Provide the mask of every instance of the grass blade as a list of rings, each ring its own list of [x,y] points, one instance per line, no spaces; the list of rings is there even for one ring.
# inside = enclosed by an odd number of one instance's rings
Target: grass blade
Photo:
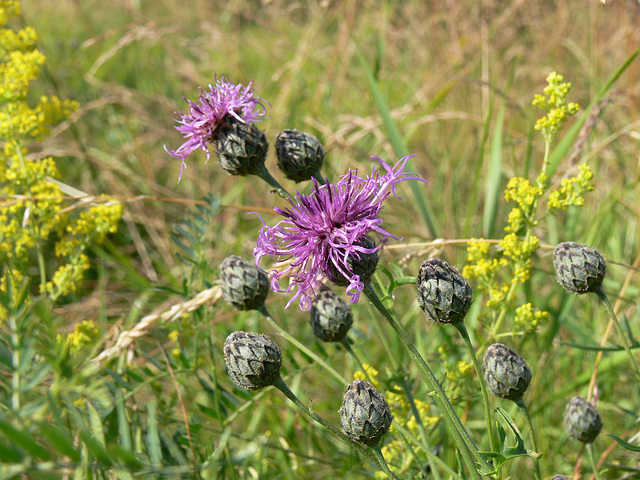
[[[500,187],[502,174],[503,125],[506,106],[504,102],[499,111],[494,134],[491,145],[489,171],[487,177],[487,181],[485,195],[485,202],[483,216],[483,235],[487,238],[492,238],[496,220],[498,207],[498,201],[501,191]]]
[[[396,155],[402,157],[409,155],[409,152],[391,114],[385,98],[378,86],[376,80],[366,59],[362,53],[359,47],[357,47],[357,54],[367,78],[370,90],[377,104],[379,112],[382,118],[387,131],[388,138]],[[409,182],[410,187],[419,212],[430,234],[434,238],[438,238],[438,229],[428,200],[424,193],[422,185],[418,182]],[[407,165],[408,171],[415,171],[413,163],[410,159]]]

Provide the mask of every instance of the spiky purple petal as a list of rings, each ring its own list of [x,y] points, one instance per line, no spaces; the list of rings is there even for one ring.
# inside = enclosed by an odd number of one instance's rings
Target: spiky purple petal
[[[265,106],[266,100],[254,96],[253,80],[246,87],[241,84],[232,84],[226,78],[222,77],[214,85],[208,84],[208,91],[199,86],[200,94],[197,103],[185,98],[189,106],[188,113],[178,111],[174,113],[181,118],[175,119],[178,124],[175,128],[183,135],[186,140],[177,150],[171,150],[164,147],[169,154],[176,158],[180,158],[182,162],[178,183],[181,178],[186,165],[185,158],[196,150],[201,149],[205,151],[208,161],[210,157],[210,153],[207,147],[214,139],[216,131],[228,114],[243,123],[251,123],[260,120],[265,114]]]
[[[373,173],[365,178],[358,176],[358,170],[351,170],[335,184],[320,185],[313,178],[313,191],[309,196],[297,192],[289,207],[273,209],[285,218],[271,228],[264,221],[253,253],[258,264],[261,258],[267,255],[280,261],[291,260],[286,268],[280,271],[274,269],[270,272],[272,289],[277,292],[288,293],[295,292],[287,304],[287,308],[298,296],[301,309],[308,310],[311,306],[311,297],[321,276],[329,276],[330,263],[349,280],[346,291],[351,296],[351,303],[356,303],[365,286],[358,275],[354,274],[348,266],[347,258],[352,255],[358,259],[360,253],[373,253],[381,247],[380,243],[374,248],[365,248],[357,244],[365,235],[375,232],[381,242],[388,238],[399,239],[384,229],[379,214],[382,209],[384,200],[392,194],[397,198],[396,183],[409,180],[426,181],[414,173],[403,171],[411,155],[400,159],[393,167],[376,157],[372,157],[384,168],[384,174],[374,168]],[[290,277],[289,286],[284,290],[280,283],[283,277]]]

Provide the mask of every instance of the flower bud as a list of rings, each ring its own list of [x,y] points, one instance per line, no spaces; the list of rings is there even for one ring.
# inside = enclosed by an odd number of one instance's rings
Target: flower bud
[[[340,298],[337,294],[327,287],[321,286],[312,306],[310,313],[310,323],[314,333],[321,341],[330,342],[340,342],[347,334],[353,322],[353,317],[350,306]]]
[[[422,263],[417,279],[418,295],[418,302],[420,306],[430,319],[435,322],[456,324],[463,321],[472,304],[472,290],[466,279],[462,277],[456,268],[448,265],[445,261],[435,258],[430,258]]]
[[[558,475],[553,475],[555,476],[551,479],[554,480],[570,480],[567,477],[561,474],[556,474]]]
[[[592,443],[600,432],[603,426],[601,418],[596,408],[584,399],[575,395],[567,405],[564,415],[564,427],[569,436],[584,443]]]
[[[236,176],[257,175],[266,169],[265,164],[268,148],[268,144],[265,133],[251,123],[244,123],[232,117],[228,116],[220,127],[215,138],[216,151],[223,169],[230,174]]]
[[[325,154],[323,147],[316,137],[310,134],[296,130],[286,129],[280,133],[276,141],[275,146],[278,162],[278,166],[288,179],[298,182],[308,180],[318,172],[322,166]]]
[[[606,264],[604,259],[598,251],[583,244],[579,244],[574,242],[565,242],[556,246],[554,253],[554,265],[557,281],[564,287],[567,292],[577,294],[582,294],[590,292],[597,292],[600,288],[606,273]]]
[[[532,376],[531,371],[523,358],[503,344],[497,343],[490,346],[487,350],[484,357],[484,374],[485,382],[488,387],[495,396],[511,400],[515,402],[520,400],[529,386]]]
[[[273,384],[279,378],[282,361],[281,351],[278,346],[265,335],[236,331],[229,335],[225,341],[224,352],[228,373],[233,383],[248,390],[258,390]]]
[[[346,435],[355,441],[370,446],[377,446],[384,434],[388,431],[393,419],[389,406],[383,396],[369,383],[363,380],[357,379],[348,386],[344,394],[342,406],[340,410],[342,428]]]
[[[378,263],[379,257],[378,250],[371,253],[357,252],[349,254],[347,258],[347,270],[349,270],[355,275],[359,275],[361,282],[365,284],[369,283],[374,274]],[[329,262],[329,270],[326,274],[332,283],[339,286],[346,286],[350,285],[350,281],[337,268],[332,262]],[[368,249],[372,249],[376,247],[375,242],[371,237],[365,236],[355,242],[355,245]]]
[[[267,274],[251,263],[238,256],[232,255],[224,260],[220,265],[221,275],[221,282],[223,297],[226,301],[238,310],[255,310],[262,307],[269,291],[269,283]]]

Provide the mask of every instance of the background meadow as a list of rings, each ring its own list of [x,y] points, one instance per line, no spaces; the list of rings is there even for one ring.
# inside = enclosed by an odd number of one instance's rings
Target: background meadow
[[[579,163],[591,166],[595,189],[585,195],[585,202],[548,217],[534,232],[540,239],[530,279],[518,287],[498,332],[492,331],[485,316],[487,293],[475,289],[474,305],[466,323],[479,358],[491,343],[504,342],[525,358],[534,375],[525,398],[537,433],[543,477],[591,478],[592,471],[578,442],[567,437],[561,424],[564,407],[573,395],[595,396],[605,426],[594,446],[603,479],[640,478],[638,453],[621,447],[608,433],[638,446],[640,388],[615,332],[606,335],[609,320],[595,296],[569,296],[555,281],[551,249],[561,241],[577,241],[597,248],[609,263],[604,287],[638,353],[640,334],[640,60],[636,58],[616,77],[616,73],[640,46],[640,3],[633,1],[386,2],[168,1],[23,0],[21,16],[12,26],[33,26],[46,62],[29,98],[45,94],[78,101],[79,109],[41,141],[29,143],[28,160],[54,156],[62,183],[78,191],[70,195],[108,195],[125,206],[117,231],[88,249],[91,266],[77,290],[50,301],[39,294],[36,267],[22,273],[36,280],[25,286],[24,329],[3,325],[0,458],[2,478],[363,478],[382,477],[345,444],[312,423],[273,388],[252,395],[235,387],[227,377],[221,350],[225,339],[234,329],[268,334],[283,349],[283,376],[296,394],[332,423],[339,423],[338,411],[346,385],[329,376],[308,356],[286,341],[255,312],[236,312],[217,294],[218,264],[232,253],[251,260],[261,222],[256,211],[272,226],[278,219],[271,209],[286,203],[255,177],[230,177],[202,152],[190,156],[181,183],[177,182],[181,162],[164,152],[183,143],[173,120],[202,85],[214,83],[216,74],[245,85],[253,79],[258,95],[270,102],[266,119],[259,124],[272,146],[279,132],[287,127],[314,133],[327,151],[323,174],[333,181],[350,169],[371,172],[373,154],[393,163],[405,153],[415,153],[412,168],[430,183],[423,191],[433,214],[433,225],[424,222],[411,189],[401,184],[404,200],[388,202],[382,214],[385,228],[404,239],[385,248],[380,265],[397,264],[405,276],[416,276],[422,260],[435,255],[462,269],[468,263],[467,240],[477,237],[493,240],[490,256],[497,256],[512,205],[503,194],[510,177],[535,178],[541,167],[545,143],[533,126],[542,113],[530,104],[552,70],[573,84],[567,100],[579,103],[582,111],[568,121],[554,148],[595,99],[601,99],[587,135],[574,136],[550,181],[551,189],[578,173]],[[481,449],[488,450],[481,396],[464,344],[456,333],[428,321],[417,305],[415,287],[407,284],[394,292],[394,309],[449,394],[457,411]],[[428,391],[400,342],[371,319],[376,314],[364,297],[353,307],[354,325],[349,337],[363,360],[377,370],[382,391],[395,391],[403,374],[416,397],[428,402]],[[305,313],[283,295],[271,293],[266,305],[281,326],[351,381],[359,367],[341,346],[316,341]],[[422,453],[395,452],[386,458],[400,478],[436,478]],[[457,466],[455,446],[433,407],[428,437],[447,465]],[[92,360],[145,318],[149,326],[132,344],[98,365]],[[533,460],[522,456],[504,465],[501,478],[532,478]],[[516,307],[528,303],[550,315],[537,325],[516,325]],[[530,450],[528,426],[515,405],[492,397],[491,402],[510,413]],[[266,165],[287,189],[309,192],[309,183],[295,185],[281,177],[272,148]],[[170,310],[208,289],[206,299],[191,310]],[[381,340],[384,335],[403,368],[396,371]],[[85,320],[95,323],[81,339],[76,326]],[[598,92],[615,76],[603,99]]]

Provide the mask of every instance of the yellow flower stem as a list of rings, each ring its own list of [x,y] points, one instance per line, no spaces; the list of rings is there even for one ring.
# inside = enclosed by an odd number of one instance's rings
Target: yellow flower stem
[[[506,315],[507,309],[510,302],[516,290],[516,286],[518,282],[517,278],[515,275],[511,283],[510,287],[504,300],[498,317],[493,326],[491,330],[491,338],[496,337],[502,323]]]
[[[380,300],[373,289],[372,284],[365,284],[364,293],[378,311],[382,314],[401,340],[407,349],[414,363],[418,368],[430,389],[434,392],[434,400],[443,414],[450,431],[456,442],[458,451],[472,478],[478,480],[482,478],[476,466],[476,460],[486,472],[493,470],[484,457],[478,450],[475,444],[453,408],[442,387],[424,359],[417,350],[407,331],[391,314]]]
[[[454,325],[461,335],[473,362],[477,374],[483,397],[483,401],[485,410],[485,416],[490,443],[491,451],[497,453],[498,451],[495,441],[493,427],[493,423],[487,388],[482,376],[482,369],[479,363],[472,345],[470,339],[469,335],[464,323],[461,322]]]

